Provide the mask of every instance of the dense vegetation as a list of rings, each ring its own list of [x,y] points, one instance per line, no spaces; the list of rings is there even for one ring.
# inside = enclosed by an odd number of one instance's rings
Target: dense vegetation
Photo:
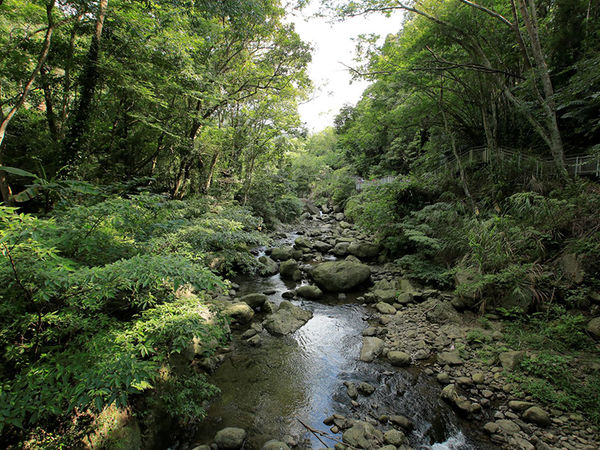
[[[454,292],[456,308],[504,318],[506,346],[534,350],[514,376],[517,389],[564,410],[579,410],[598,422],[598,369],[572,376],[585,351],[595,347],[584,327],[589,316],[598,315],[600,298],[600,189],[594,176],[574,177],[569,155],[600,156],[600,4],[596,1],[487,0],[478,4],[463,0],[402,3],[394,0],[324,1],[338,17],[405,10],[403,28],[378,47],[370,36],[361,41],[362,65],[354,73],[373,82],[356,105],[343,107],[331,128],[307,137],[295,108],[311,86],[306,74],[311,51],[284,19],[284,7],[276,0],[195,1],[55,0],[0,0],[0,252],[0,444],[36,447],[74,446],[95,432],[93,447],[114,446],[103,433],[102,415],[137,414],[147,431],[158,415],[188,426],[203,417],[205,402],[216,391],[190,361],[190,338],[199,338],[196,359],[212,355],[230,334],[215,297],[228,286],[225,276],[257,270],[250,248],[267,242],[262,230],[300,216],[303,196],[344,209],[347,217],[381,241],[388,260],[401,266],[413,281]],[[396,174],[392,183],[355,192],[356,177],[374,178]],[[493,360],[499,351],[482,336],[472,335],[483,359]],[[485,146],[488,161],[460,157],[463,150]],[[515,158],[499,158],[508,147]]]

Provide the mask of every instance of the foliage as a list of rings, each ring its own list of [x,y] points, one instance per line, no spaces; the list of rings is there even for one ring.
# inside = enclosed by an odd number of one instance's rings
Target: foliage
[[[68,416],[81,411],[98,412],[108,405],[127,406],[137,394],[151,390],[156,401],[188,423],[203,417],[202,402],[216,391],[202,376],[177,372],[169,381],[161,380],[160,371],[173,365],[175,356],[187,354],[192,338],[197,338],[203,356],[210,356],[228,337],[227,324],[207,302],[208,293],[224,288],[226,284],[210,269],[213,258],[223,258],[225,266],[213,270],[243,266],[254,260],[248,248],[266,242],[258,230],[262,222],[253,216],[248,209],[231,204],[217,204],[208,200],[166,201],[160,196],[140,194],[125,198],[112,196],[96,203],[76,205],[55,210],[54,217],[46,219],[18,212],[13,208],[0,207],[0,241],[2,256],[0,263],[2,330],[0,334],[2,381],[1,389],[0,428],[9,437],[19,428],[64,421]]]

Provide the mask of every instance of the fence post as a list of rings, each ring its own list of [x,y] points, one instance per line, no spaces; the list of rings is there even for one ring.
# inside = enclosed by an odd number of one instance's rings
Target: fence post
[[[575,176],[577,176],[579,167],[579,158],[580,160],[579,156],[576,157],[575,168]]]

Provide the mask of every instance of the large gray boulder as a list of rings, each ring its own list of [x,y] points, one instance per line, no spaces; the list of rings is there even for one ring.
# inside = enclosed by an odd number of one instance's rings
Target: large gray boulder
[[[239,303],[234,303],[228,306],[223,310],[223,314],[231,318],[234,323],[239,323],[244,324],[250,322],[254,316],[254,312],[250,306],[246,303],[242,302],[237,302]]]
[[[258,258],[259,265],[260,263],[259,271],[262,276],[271,276],[277,274],[279,270],[279,265],[274,260],[267,256],[262,256]]]
[[[349,245],[348,249],[349,253],[359,258],[372,258],[376,257],[379,253],[380,249],[378,245],[369,242],[359,241],[354,241]]]
[[[350,243],[346,242],[338,242],[334,247],[332,251],[333,254],[337,256],[344,256],[348,255],[349,251],[348,250]]]
[[[379,448],[382,446],[378,443],[383,439],[383,433],[380,431],[375,429],[373,425],[363,421],[355,421],[352,427],[345,431],[342,437],[342,441],[349,446],[361,449],[367,449],[367,450]]]
[[[313,315],[312,312],[303,309],[294,305],[288,301],[283,301],[279,306],[278,310],[268,316],[263,323],[263,325],[268,332],[276,336],[281,336],[293,333],[311,319]]]
[[[293,278],[295,273],[298,271],[299,267],[298,262],[292,259],[288,259],[290,260],[285,261],[280,264],[280,269],[281,277],[286,278]]]
[[[242,448],[242,447],[247,435],[246,431],[240,428],[229,427],[221,430],[216,434],[215,438],[215,442],[219,449],[230,449],[228,450],[238,449]]]
[[[266,442],[263,446],[261,450],[290,450],[289,446],[286,444],[282,442],[275,440],[271,440]]]
[[[362,347],[360,353],[360,361],[371,362],[380,355],[384,347],[384,342],[382,339],[375,337],[364,337]]]
[[[294,249],[290,246],[282,246],[284,247],[274,248],[271,251],[271,257],[275,260],[283,261],[288,260],[292,258]]]
[[[306,285],[298,288],[296,290],[297,295],[298,295],[307,299],[316,299],[320,298],[323,294],[323,292],[317,286],[311,285]]]
[[[312,270],[311,274],[317,285],[323,290],[333,292],[343,292],[348,291],[366,282],[370,277],[371,272],[369,267],[366,265],[349,261],[329,261],[318,265]]]
[[[600,317],[596,317],[596,318],[591,319],[588,323],[586,327],[587,332],[591,334],[594,338],[599,339],[600,339]]]
[[[268,298],[265,294],[259,293],[252,293],[254,294],[249,294],[239,298],[240,301],[248,304],[251,308],[256,309],[262,307]]]

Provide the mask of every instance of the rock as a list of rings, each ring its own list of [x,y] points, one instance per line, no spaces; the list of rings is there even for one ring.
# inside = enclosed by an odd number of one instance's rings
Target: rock
[[[404,367],[410,365],[411,361],[410,355],[404,352],[400,351],[390,351],[387,355],[388,360],[393,366],[400,367]]]
[[[541,408],[536,406],[532,406],[526,410],[523,414],[523,419],[527,422],[534,423],[541,427],[547,427],[551,422],[549,414]]]
[[[312,246],[310,242],[307,238],[303,237],[299,237],[295,239],[294,243],[294,247],[297,249],[310,249]]]
[[[462,268],[460,267],[456,269],[454,277],[455,279],[455,286],[457,291],[463,292],[462,297],[469,299],[471,302],[476,299],[477,294],[474,290],[470,289],[461,289],[461,286],[466,285],[471,285],[477,281],[481,276],[475,269],[469,268]],[[469,294],[465,293],[469,291]]]
[[[525,401],[511,400],[513,401],[509,401],[508,405],[513,411],[517,411],[520,412],[525,410],[533,406],[534,406],[534,404],[530,402]]]
[[[300,286],[300,287],[296,289],[296,294],[307,299],[317,299],[323,296],[323,292],[317,286],[311,285]]]
[[[286,444],[282,442],[275,440],[270,440],[263,445],[262,450],[290,450],[290,447]]]
[[[456,350],[452,351],[439,353],[437,357],[439,364],[444,365],[459,365],[463,364],[463,361],[459,354],[460,353]]]
[[[484,425],[483,429],[490,434],[495,434],[499,429],[500,428],[499,425],[494,422],[488,422]]]
[[[371,272],[369,267],[363,264],[346,261],[329,261],[318,265],[312,270],[311,274],[317,285],[323,290],[333,292],[344,292],[352,289],[366,282],[370,277]]]
[[[257,259],[260,264],[259,271],[262,276],[271,276],[277,274],[279,271],[279,267],[278,263],[274,261],[274,260],[267,256],[262,256]]]
[[[254,315],[254,311],[252,309],[248,304],[241,302],[235,303],[228,306],[223,310],[223,314],[231,318],[234,323],[240,323],[242,324],[249,323],[252,319]]]
[[[362,382],[358,385],[357,389],[360,394],[365,396],[369,396],[375,391],[375,387],[370,384],[366,382]]]
[[[396,313],[396,309],[391,305],[387,303],[381,302],[380,302],[375,305],[375,307],[379,313],[384,314],[394,314]]]
[[[325,242],[318,240],[314,242],[313,247],[318,251],[322,253],[326,253],[330,250],[332,249],[332,245],[329,244]]]
[[[589,333],[596,339],[600,339],[600,317],[597,317],[592,319],[587,323],[586,330]]]
[[[254,294],[249,294],[239,298],[239,300],[249,305],[251,308],[256,309],[262,307],[268,298],[265,294],[257,293],[252,293]]]
[[[460,322],[461,318],[459,314],[449,302],[444,302],[437,299],[430,299],[422,304],[423,308],[427,311],[426,316],[428,320],[434,323],[443,324],[454,322]]]
[[[354,263],[361,264],[361,261],[356,257],[352,255],[348,255],[345,259],[345,261],[351,262]]]
[[[376,337],[364,337],[359,360],[367,362],[371,362],[380,355],[383,349],[384,345],[384,341]]]
[[[479,372],[472,374],[472,379],[475,384],[483,384],[485,380],[485,377],[483,373]]]
[[[232,427],[228,427],[221,430],[217,433],[214,440],[217,445],[219,449],[240,449],[243,445],[247,435],[246,431],[244,429]]]
[[[373,291],[373,293],[377,301],[386,303],[390,304],[394,303],[397,299],[397,291],[392,289],[388,289],[384,290],[382,289],[378,289]]]
[[[271,258],[275,260],[284,261],[288,260],[292,258],[294,249],[290,246],[282,246],[284,247],[274,248],[271,251]]]
[[[258,331],[252,328],[246,331],[241,335],[241,339],[248,339],[256,335]]]
[[[296,296],[295,291],[286,291],[281,294],[282,298],[287,299],[292,299]]]
[[[193,448],[192,450],[211,450],[211,447],[208,445],[201,445]]]
[[[254,347],[258,347],[262,345],[262,340],[261,336],[257,334],[246,341],[247,344]]]
[[[468,413],[474,412],[480,408],[479,405],[473,403],[464,397],[459,395],[455,385],[453,384],[449,384],[441,391],[440,397],[447,402],[460,411]]]
[[[286,278],[293,278],[294,274],[298,269],[299,268],[298,263],[298,262],[292,259],[290,259],[285,261],[280,264],[280,271],[281,277]]]
[[[266,301],[261,308],[262,312],[267,313],[265,314],[270,314],[274,313],[277,309],[277,305],[274,303],[270,301]]]
[[[413,293],[407,292],[403,292],[399,294],[395,300],[400,304],[405,305],[413,302],[414,301],[414,297]]]
[[[401,445],[405,442],[406,438],[403,432],[393,429],[390,430],[384,433],[384,441],[389,444],[392,445],[397,446]]]
[[[309,213],[313,215],[319,216],[320,214],[320,210],[309,200],[304,199],[304,210]]]
[[[447,372],[440,372],[436,377],[437,381],[441,384],[449,384],[450,382],[450,378]]]
[[[377,435],[375,428],[369,423],[361,421],[355,421],[352,427],[345,431],[342,437],[342,441],[348,445],[360,449],[365,449],[369,450],[379,448],[379,446],[376,441]]]
[[[413,422],[409,419],[406,417],[402,415],[393,415],[389,417],[390,422],[400,427],[409,432],[413,430],[415,426]]]
[[[566,276],[572,281],[576,283],[580,283],[584,280],[585,273],[583,269],[582,259],[581,256],[574,254],[570,253],[564,255],[560,260],[561,269]]]
[[[345,216],[344,214],[340,212],[335,214],[335,220],[339,222],[344,220]]]
[[[349,244],[348,251],[349,253],[359,258],[372,258],[378,255],[380,250],[378,245],[372,243],[359,241],[355,241]]]
[[[358,390],[355,384],[350,382],[346,384],[347,390],[347,394],[350,398],[354,400],[358,398]]]
[[[280,336],[290,334],[294,332],[312,318],[312,312],[303,309],[294,305],[288,301],[283,300],[279,306],[278,310],[275,313],[268,315],[263,324],[269,333],[276,336]]]
[[[511,372],[520,364],[524,357],[525,353],[522,351],[510,351],[504,352],[499,354],[499,358],[502,366],[505,371]]]
[[[498,427],[501,430],[506,433],[513,434],[511,433],[516,433],[520,431],[520,427],[514,422],[510,420],[506,419],[500,419],[495,421],[495,423]]]
[[[350,244],[351,243],[345,242],[338,242],[334,247],[332,251],[333,254],[337,256],[345,256],[349,254],[348,248]]]

